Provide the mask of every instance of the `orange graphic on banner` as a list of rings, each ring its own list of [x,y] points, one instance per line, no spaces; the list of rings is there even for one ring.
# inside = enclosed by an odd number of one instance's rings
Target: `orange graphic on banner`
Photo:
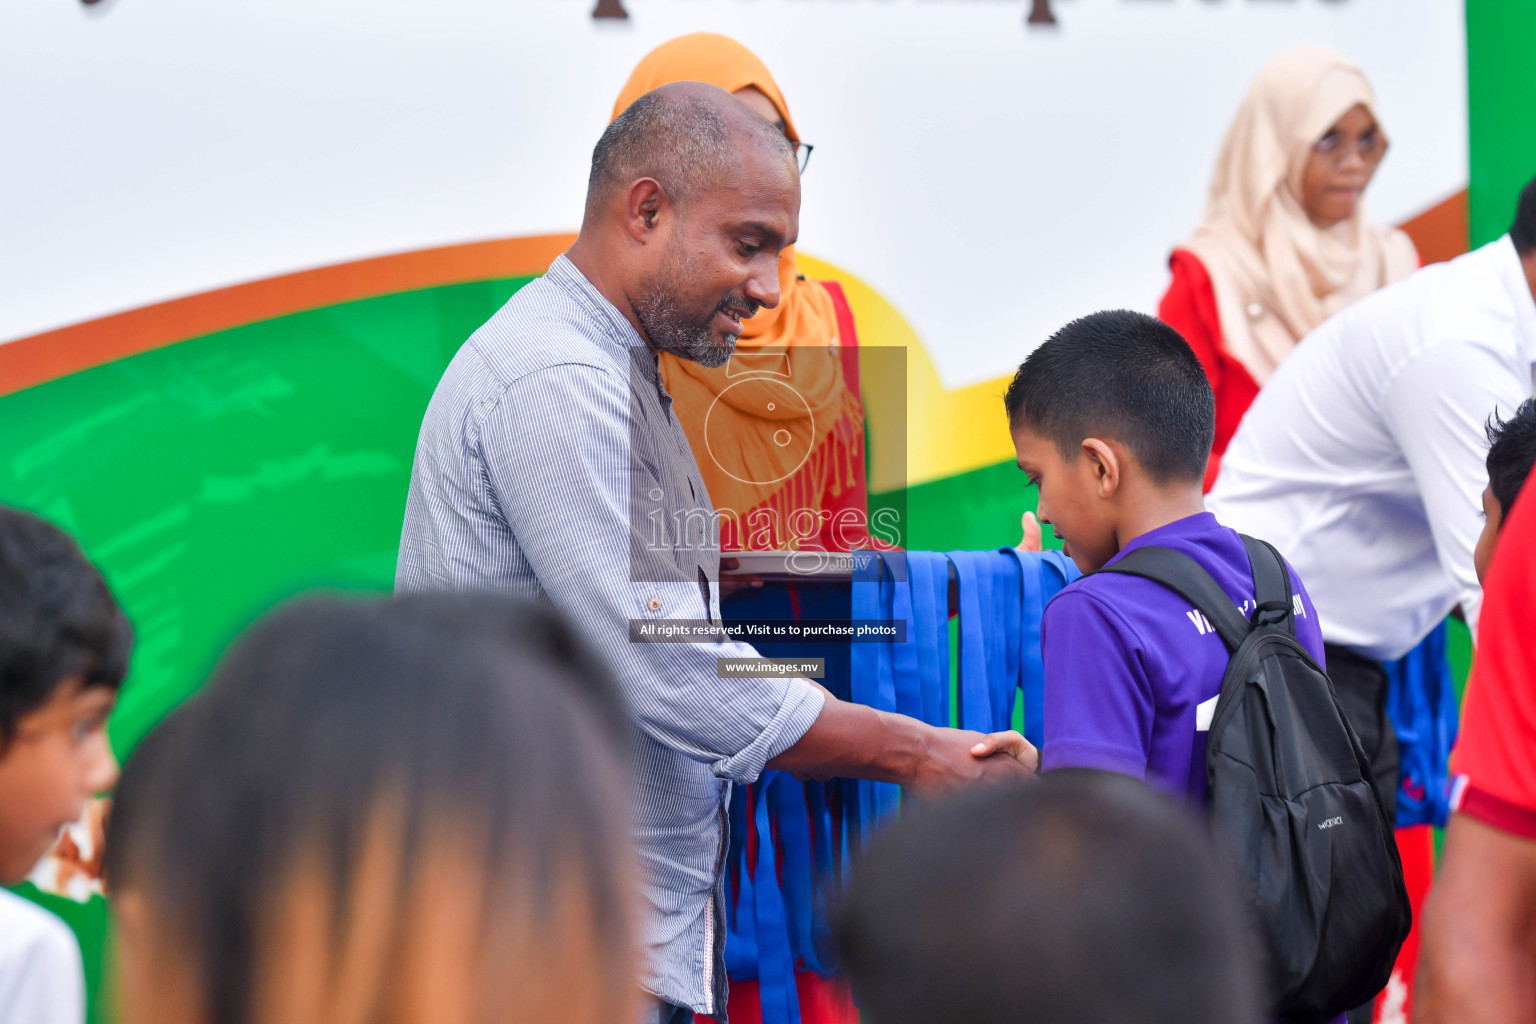
[[[123,358],[200,336],[298,312],[391,293],[494,278],[539,275],[575,240],[574,234],[557,234],[454,245],[367,259],[288,274],[175,299],[18,339],[0,346],[0,396]]]
[[[0,396],[126,357],[204,335],[310,309],[404,291],[496,278],[539,275],[575,240],[575,234],[554,234],[454,245],[377,257],[292,273],[162,302],[0,344]],[[1468,234],[1467,191],[1462,191],[1400,225],[1412,238],[1424,263],[1448,259],[1466,251]],[[874,332],[879,344],[918,343],[908,326],[900,341]],[[998,382],[988,381],[965,390],[995,391]],[[847,277],[835,268],[817,266],[827,277]],[[861,322],[866,315],[854,302]]]

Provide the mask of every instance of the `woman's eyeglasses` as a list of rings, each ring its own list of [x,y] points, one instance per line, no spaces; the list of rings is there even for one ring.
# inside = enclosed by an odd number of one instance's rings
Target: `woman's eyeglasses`
[[[812,144],[790,140],[790,144],[794,151],[796,161],[800,174],[804,175],[812,151],[814,147]]]
[[[1383,157],[1388,147],[1388,140],[1377,131],[1369,131],[1352,140],[1341,132],[1331,131],[1315,143],[1313,147],[1315,152],[1328,158],[1336,166],[1342,164],[1351,152],[1356,153],[1367,165],[1378,163]]]

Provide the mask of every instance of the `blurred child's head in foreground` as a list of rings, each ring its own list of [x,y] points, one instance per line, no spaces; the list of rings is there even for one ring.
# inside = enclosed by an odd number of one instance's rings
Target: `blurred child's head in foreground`
[[[271,615],[235,643],[205,688],[152,731],[127,762],[110,826],[106,869],[118,926],[125,1024],[303,1024],[347,1020],[416,1024],[477,1024],[505,1020],[554,1020],[590,1024],[623,1020],[635,1010],[634,865],[625,810],[626,715],[616,687],[549,608],[491,596],[420,595],[375,602],[304,600]]]
[[[866,1024],[969,1024],[986,1020],[1020,1024],[1257,1024],[1262,990],[1252,938],[1245,926],[1242,889],[1211,850],[1208,832],[1196,816],[1134,778],[1068,768],[1044,775],[1039,783],[976,789],[902,817],[872,842],[848,890],[841,916],[838,946]]]

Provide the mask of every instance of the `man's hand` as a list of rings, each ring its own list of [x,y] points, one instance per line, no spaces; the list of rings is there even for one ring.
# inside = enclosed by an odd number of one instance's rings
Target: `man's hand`
[[[977,783],[1031,779],[1034,775],[1034,764],[1038,764],[1038,754],[1023,736],[1013,731],[990,734],[983,734],[968,730],[927,728],[930,734],[927,739],[927,756],[918,763],[912,774],[901,782],[917,796],[929,796]]]
[[[904,715],[878,711],[863,705],[838,700],[823,689],[825,704],[816,722],[794,745],[768,762],[768,766],[805,778],[847,777],[898,783],[924,796],[978,782],[1031,778],[1039,759],[1038,752],[1016,731],[983,734],[975,731],[933,727]]]

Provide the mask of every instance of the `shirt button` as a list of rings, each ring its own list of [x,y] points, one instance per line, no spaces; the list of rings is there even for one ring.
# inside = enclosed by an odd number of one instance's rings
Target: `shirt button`
[[[1264,307],[1256,301],[1247,305],[1245,310],[1247,317],[1251,320],[1256,321],[1262,318],[1264,314]]]
[[[660,597],[652,596],[645,603],[648,610],[653,612],[658,611],[661,607],[661,602]]]

